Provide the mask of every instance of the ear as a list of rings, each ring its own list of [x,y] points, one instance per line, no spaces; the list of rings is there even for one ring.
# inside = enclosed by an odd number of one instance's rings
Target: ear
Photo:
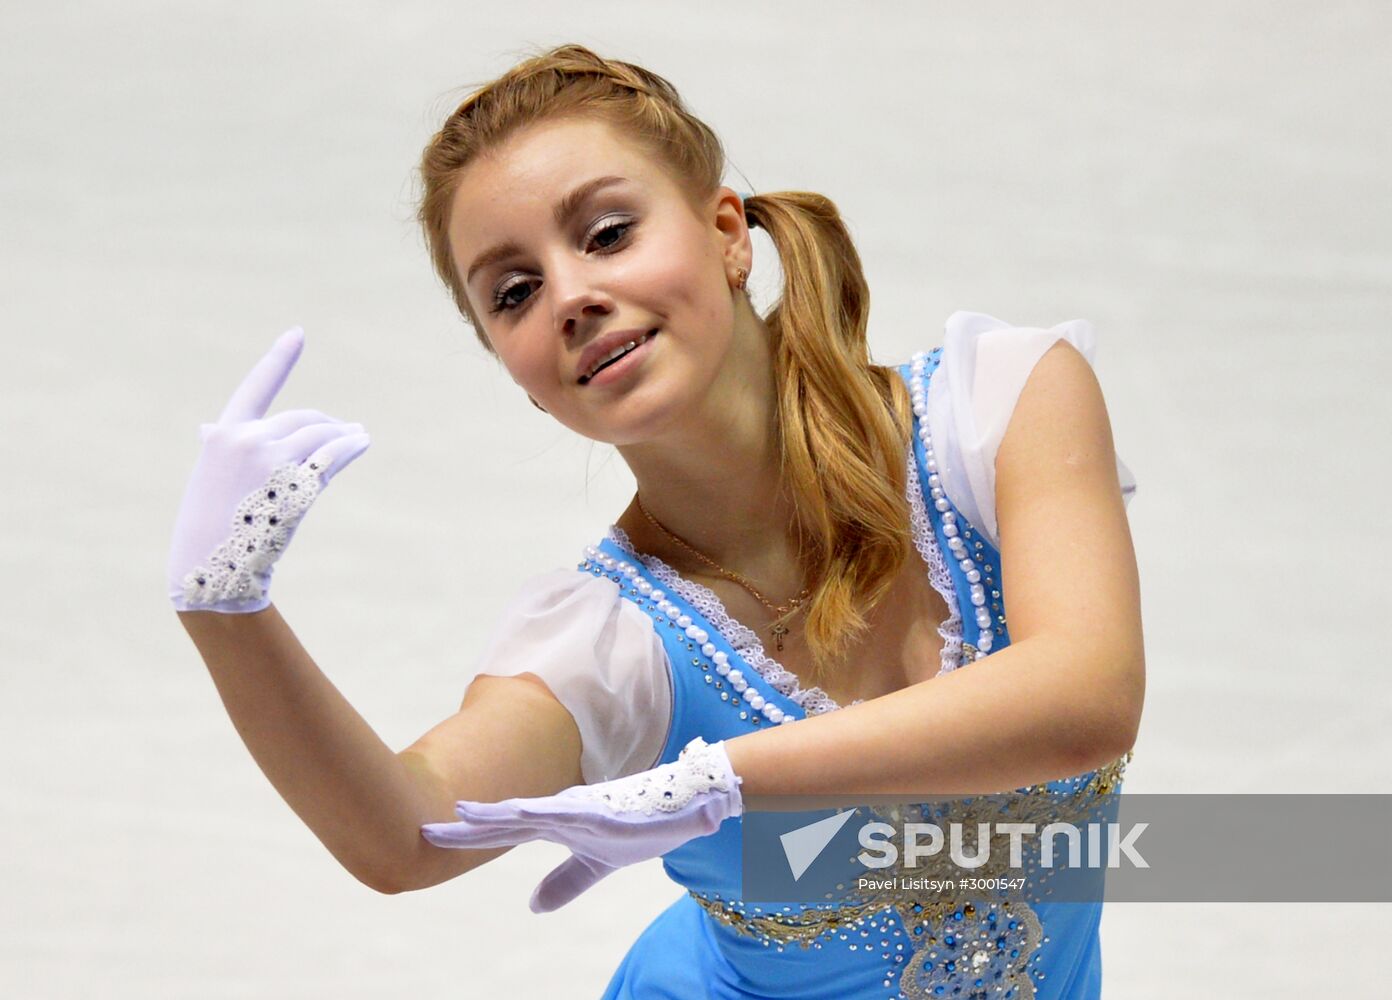
[[[742,197],[730,187],[721,187],[715,192],[711,209],[716,233],[727,269],[733,271],[741,266],[747,272],[752,269],[753,250]]]

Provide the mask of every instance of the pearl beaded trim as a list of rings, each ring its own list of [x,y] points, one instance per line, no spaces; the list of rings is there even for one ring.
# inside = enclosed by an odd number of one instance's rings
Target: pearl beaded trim
[[[931,352],[917,352],[910,361],[910,392],[914,414],[918,419],[918,436],[924,452],[924,465],[928,474],[929,497],[941,517],[943,534],[947,537],[948,548],[970,583],[970,598],[975,610],[974,616],[979,638],[974,648],[974,659],[981,659],[990,652],[993,642],[991,613],[986,607],[987,599],[981,571],[968,549],[958,526],[958,515],[943,490],[927,418],[927,382],[924,375]]]
[[[240,502],[233,517],[231,535],[212,552],[206,562],[188,573],[183,579],[185,603],[191,608],[212,606],[220,602],[258,600],[264,598],[271,568],[285,548],[295,528],[320,491],[319,464],[292,462],[276,468],[263,486],[249,494]]]
[[[631,587],[649,603],[646,610],[655,617],[661,615],[675,627],[682,630],[700,659],[693,657],[692,662],[706,672],[707,683],[714,683],[717,675],[734,690],[756,714],[750,719],[756,726],[762,718],[776,724],[794,721],[796,717],[788,715],[750,683],[739,669],[730,665],[728,653],[715,647],[708,632],[695,624],[692,618],[684,613],[679,605],[667,599],[666,592],[653,586],[631,562],[615,559],[593,545],[585,548],[585,559],[578,568],[598,575],[607,574],[623,587]],[[750,718],[747,710],[740,710],[741,718]]]
[[[906,465],[907,494],[910,508],[911,535],[922,559],[927,566],[930,583],[943,598],[949,610],[949,617],[938,625],[938,632],[944,641],[940,656],[940,673],[948,673],[961,665],[963,648],[963,622],[953,579],[943,553],[937,542],[925,505],[916,456],[911,446],[908,450]]]
[[[602,802],[616,813],[677,812],[699,794],[710,792],[724,792],[731,799],[729,815],[741,815],[742,803],[738,788],[741,779],[732,772],[720,743],[711,745],[698,735],[681,750],[675,762],[600,785],[578,785],[574,794]]]
[[[836,702],[819,687],[802,688],[797,676],[767,655],[757,633],[729,615],[720,598],[710,588],[681,576],[665,562],[656,556],[638,554],[626,532],[612,524],[607,533],[610,540],[631,555],[667,588],[678,594],[699,612],[726,641],[749,667],[778,692],[799,706],[808,717],[840,708]]]

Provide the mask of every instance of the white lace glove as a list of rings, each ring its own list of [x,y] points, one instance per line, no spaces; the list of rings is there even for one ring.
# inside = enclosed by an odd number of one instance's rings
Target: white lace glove
[[[269,606],[268,588],[273,565],[285,549],[303,515],[333,476],[367,449],[370,440],[360,424],[345,423],[314,410],[290,410],[265,419],[264,415],[303,350],[303,331],[295,327],[281,335],[236,389],[217,422],[200,426],[203,447],[190,478],[175,523],[167,570],[169,598],[178,611],[208,610],[226,613],[251,613]]]
[[[712,745],[697,736],[681,751],[678,760],[631,776],[597,784],[574,786],[552,796],[508,799],[498,803],[458,802],[455,810],[461,822],[428,824],[421,828],[423,837],[435,846],[451,848],[487,848],[511,846],[543,838],[570,848],[573,855],[544,878],[534,891],[529,905],[534,913],[558,909],[620,867],[663,855],[692,839],[714,833],[727,818],[742,815],[741,780],[732,769],[722,741]]]

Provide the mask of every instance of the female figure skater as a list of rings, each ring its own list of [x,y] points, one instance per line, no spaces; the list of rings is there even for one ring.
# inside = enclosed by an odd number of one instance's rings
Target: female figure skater
[[[1123,502],[1134,485],[1115,454],[1086,322],[1016,329],[982,314],[954,313],[942,344],[896,369],[870,364],[866,342],[868,296],[858,257],[833,204],[809,192],[741,196],[722,184],[723,148],[662,77],[570,44],[525,61],[465,100],[424,150],[421,219],[438,273],[482,341],[539,409],[583,436],[616,446],[638,481],[635,499],[576,567],[534,577],[505,613],[459,710],[398,754],[388,749],[323,675],[268,600],[270,573],[312,500],[369,442],[362,428],[306,409],[265,416],[304,344],[298,329],[281,336],[210,425],[176,524],[169,566],[170,595],[249,750],[280,793],[352,875],[387,894],[441,884],[533,838],[567,844],[573,856],[536,887],[533,910],[556,909],[619,867],[656,856],[686,892],[643,933],[612,978],[606,997],[1095,997],[1100,993],[1099,904],[1013,904],[998,900],[863,900],[856,906],[763,911],[738,899],[741,813],[781,795],[973,794],[1020,788],[1059,796],[1114,787],[1137,732],[1144,682],[1138,578]],[[779,305],[761,317],[746,296],[753,224],[769,232],[786,273]]]

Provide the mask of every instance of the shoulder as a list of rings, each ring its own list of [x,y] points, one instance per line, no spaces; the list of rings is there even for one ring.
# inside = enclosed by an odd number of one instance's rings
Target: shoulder
[[[1091,366],[1096,350],[1096,337],[1091,323],[1078,318],[1048,327],[1016,327],[987,314],[958,311],[948,318],[941,358],[942,377],[933,387],[943,429],[957,439],[962,447],[982,456],[988,481],[1000,458],[1008,431],[1018,438],[1020,428],[1030,424],[1037,433],[1047,433],[1050,428],[1038,426],[1030,411],[1071,400],[1070,414],[1096,428],[1106,421],[1101,389]]]
[[[556,568],[536,574],[528,578],[520,585],[507,605],[506,614],[561,615],[613,608],[622,601],[617,586],[612,580],[576,569]]]
[[[580,733],[582,748],[581,768],[586,781],[603,780],[649,767],[661,750],[673,701],[666,649],[648,614],[622,595],[614,580],[579,570],[551,570],[528,579],[500,617],[476,668],[476,676],[515,677],[547,693],[569,713]]]
[[[1006,426],[996,458],[996,481],[999,503],[1007,492],[1017,489],[1038,490],[1065,479],[1076,479],[1084,470],[1091,469],[1093,477],[1112,492],[1120,493],[1111,428],[1102,390],[1089,359],[1070,342],[1062,338],[1051,344],[1030,370]]]
[[[942,420],[950,416],[952,432],[965,437],[970,444],[988,444],[993,455],[1022,390],[1041,358],[1061,342],[1069,346],[1078,359],[1089,365],[1096,350],[1096,338],[1091,323],[1078,318],[1048,327],[1017,327],[987,314],[959,311],[948,317],[939,363],[929,390],[929,401]]]
[[[1096,338],[1092,323],[1083,319],[1068,320],[1048,327],[1016,326],[988,314],[959,311],[952,314],[946,322],[942,353],[942,366],[950,381],[956,381],[962,391],[971,392],[1001,381],[1022,382],[1038,359],[1058,341],[1067,341],[1086,358],[1091,359],[1096,349]]]
[[[924,410],[937,449],[944,487],[965,517],[978,527],[994,544],[1000,545],[997,518],[997,464],[1005,433],[1017,414],[1017,405],[1041,358],[1063,342],[1075,361],[1086,367],[1095,351],[1095,336],[1090,322],[1078,318],[1048,327],[1015,326],[985,313],[957,311],[948,318],[938,364],[928,387]],[[1052,384],[1054,372],[1038,372],[1037,385]]]
[[[534,575],[523,582],[495,619],[483,659],[493,664],[501,660],[514,664],[540,661],[579,663],[581,649],[589,653],[642,643],[653,630],[647,615],[623,597],[615,581],[576,569],[555,569]]]
[[[635,608],[636,617],[622,613],[633,605],[622,597],[613,581],[574,569],[557,568],[526,577],[494,621],[491,638],[478,658],[460,710],[402,752],[445,788],[444,798],[488,801],[551,794],[570,786],[636,772],[652,765],[661,753],[672,706],[662,646],[646,616]]]

